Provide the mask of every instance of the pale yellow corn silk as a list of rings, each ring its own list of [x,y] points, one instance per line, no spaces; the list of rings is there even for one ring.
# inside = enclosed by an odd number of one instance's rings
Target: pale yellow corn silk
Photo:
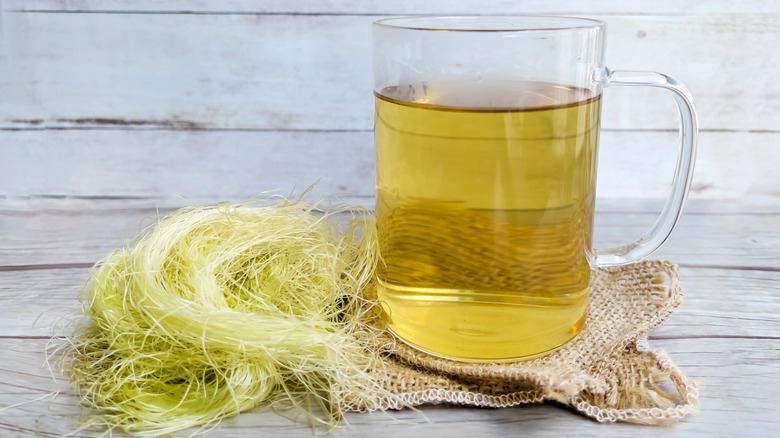
[[[158,435],[200,425],[210,425],[262,403],[284,399],[300,405],[315,396],[325,415],[306,414],[316,420],[335,424],[338,414],[330,409],[330,399],[339,399],[338,391],[376,396],[381,391],[366,371],[382,365],[368,347],[370,329],[362,326],[371,303],[359,299],[358,292],[370,282],[377,259],[374,219],[370,212],[353,206],[318,211],[318,205],[278,198],[274,200],[186,208],[165,216],[127,248],[113,251],[95,269],[82,297],[84,311],[91,322],[71,339],[67,354],[73,379],[84,404],[94,409],[85,424],[142,435]],[[349,218],[338,227],[335,215]]]

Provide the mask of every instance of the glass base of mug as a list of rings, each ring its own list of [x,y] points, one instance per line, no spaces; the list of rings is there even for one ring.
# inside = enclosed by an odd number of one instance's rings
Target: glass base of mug
[[[509,362],[530,359],[548,354],[572,341],[583,328],[588,312],[589,287],[566,294],[561,293],[547,294],[498,291],[480,291],[460,289],[424,288],[401,286],[388,283],[377,277],[377,296],[381,317],[389,331],[400,340],[414,348],[437,357],[466,362]]]
[[[459,362],[476,363],[507,363],[524,361],[533,359],[551,354],[567,345],[576,339],[582,331],[578,331],[570,338],[561,344],[545,351],[533,354],[518,357],[502,358],[493,358],[487,359],[483,358],[457,357],[440,354],[415,344],[404,339],[392,330],[388,326],[387,329],[396,339],[417,350],[435,357]]]

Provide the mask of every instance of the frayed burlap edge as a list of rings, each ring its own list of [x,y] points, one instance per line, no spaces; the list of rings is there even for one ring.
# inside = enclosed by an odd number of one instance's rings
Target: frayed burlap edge
[[[663,350],[650,348],[647,341],[648,333],[669,316],[682,300],[677,266],[667,261],[644,261],[630,266],[594,269],[591,287],[591,307],[583,332],[573,341],[554,353],[530,360],[510,363],[471,363],[457,362],[428,355],[399,342],[382,329],[375,338],[375,348],[384,353],[384,360],[371,371],[382,396],[337,392],[336,403],[340,410],[364,412],[442,403],[495,408],[552,401],[566,405],[600,422],[622,421],[653,425],[669,425],[697,410],[699,405],[696,385],[685,377]],[[672,386],[676,394],[664,387]]]

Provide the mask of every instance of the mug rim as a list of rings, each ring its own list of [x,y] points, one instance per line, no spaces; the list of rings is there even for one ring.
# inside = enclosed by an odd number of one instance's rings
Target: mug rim
[[[422,15],[390,17],[378,20],[372,23],[376,26],[406,30],[445,32],[524,32],[557,31],[591,28],[605,28],[607,23],[592,18],[550,15],[520,14],[502,15]],[[475,26],[470,27],[462,25],[468,23],[479,23],[481,27]],[[508,23],[513,22],[517,25],[504,25],[498,26],[498,21]],[[449,26],[435,24],[449,22]],[[491,21],[496,22],[496,26],[489,26]],[[457,23],[461,26],[453,26],[452,23]],[[519,25],[522,21],[526,21],[524,25]],[[541,24],[535,26],[533,22]],[[432,24],[419,24],[428,22]]]

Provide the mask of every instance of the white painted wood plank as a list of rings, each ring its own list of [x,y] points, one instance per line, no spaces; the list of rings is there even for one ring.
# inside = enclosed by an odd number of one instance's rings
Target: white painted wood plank
[[[296,132],[133,130],[38,130],[0,131],[0,196],[7,198],[38,196],[156,197],[165,206],[167,200],[182,198],[178,204],[241,200],[269,190],[303,188],[319,180],[318,189],[321,194],[347,194],[363,198],[359,202],[372,208],[374,192],[374,163],[373,136],[371,132]],[[780,196],[780,172],[776,172],[776,163],[780,162],[780,133],[703,132],[701,138],[691,197],[712,199],[737,198],[747,195]],[[621,198],[664,199],[669,190],[677,152],[677,135],[669,132],[631,132],[607,131],[601,134],[597,194],[600,199]]]
[[[665,259],[687,266],[712,266],[757,267],[776,269],[780,266],[780,231],[777,226],[780,221],[777,215],[720,215],[716,216],[684,214],[668,241],[650,257]],[[657,217],[656,214],[638,214],[634,215],[602,214],[596,216],[594,238],[597,247],[628,243],[644,234]]]
[[[651,338],[659,340],[685,338],[722,338],[739,337],[780,338],[780,294],[775,290],[780,281],[780,272],[774,271],[695,268],[682,267],[680,273],[685,300],[668,321],[653,331]],[[68,325],[82,320],[78,297],[90,273],[90,268],[70,268],[15,271],[0,271],[0,335],[8,337],[25,337],[67,336],[73,333],[73,325]]]
[[[397,0],[390,2],[379,2],[371,0],[201,0],[83,0],[76,1],[47,0],[4,0],[3,6],[9,10],[83,11],[181,12],[211,13],[215,12],[250,13],[369,14],[465,14],[549,13],[622,14],[628,13],[641,14],[674,14],[777,13],[780,9],[775,2],[759,0],[746,0],[739,2],[724,0],[701,1],[697,0],[658,0],[651,2],[640,0],[610,0],[604,1],[562,0],[551,2],[544,0],[527,0],[520,2],[501,0],[485,0],[477,2],[470,0],[430,0],[423,2],[412,0]]]
[[[53,213],[58,214],[70,214],[74,212],[87,212],[91,213],[142,210],[152,213],[169,211],[190,205],[195,201],[206,203],[214,203],[220,200],[208,199],[190,199],[143,196],[137,197],[111,197],[90,195],[80,196],[59,196],[34,195],[34,196],[5,197],[0,196],[0,210],[5,214],[13,215]],[[685,204],[684,215],[771,215],[780,214],[780,197],[770,196],[745,196],[732,200],[706,199],[695,199]],[[643,213],[653,215],[661,211],[665,199],[637,198],[597,198],[596,209],[597,214],[606,213]],[[353,204],[373,206],[373,196],[349,197]]]
[[[334,433],[334,437],[416,437],[445,436],[451,437],[504,436],[557,437],[570,435],[575,429],[578,436],[631,437],[708,437],[715,436],[766,437],[768,432],[780,426],[775,404],[776,395],[780,388],[780,374],[776,365],[780,354],[770,340],[731,339],[682,339],[653,341],[651,346],[665,348],[672,358],[690,378],[703,380],[701,395],[702,411],[669,428],[659,428],[627,424],[600,424],[554,405],[531,406],[501,409],[479,409],[449,406],[422,407],[420,414],[409,410],[399,412],[347,415],[345,426]],[[0,428],[3,436],[26,437],[38,433],[53,436],[68,433],[77,427],[78,417],[86,412],[78,407],[76,397],[65,380],[54,381],[44,363],[44,349],[47,341],[38,339],[7,339],[0,339],[0,348],[4,353],[0,358],[0,406],[25,403],[3,412]],[[266,410],[239,415],[206,434],[207,437],[270,436],[308,437],[313,435],[310,425],[292,422]],[[83,431],[74,436],[94,437],[98,433]],[[56,397],[34,401],[56,391],[61,393]],[[174,435],[187,437],[192,431]]]
[[[33,337],[68,336],[72,334],[76,324],[83,319],[79,299],[79,295],[90,274],[90,268],[35,270],[25,271],[0,271],[0,334],[4,337]]]
[[[67,264],[91,264],[100,260],[112,249],[126,245],[147,225],[152,223],[159,215],[153,208],[79,211],[51,209],[40,211],[0,210],[0,235],[5,236],[0,242],[0,266]],[[700,214],[684,215],[673,235],[654,257],[668,259],[687,266],[718,266],[780,268],[780,235],[778,214],[748,214],[735,213],[722,215]],[[596,215],[595,226],[595,243],[597,247],[625,244],[643,234],[656,219],[657,214],[650,212],[603,212]]]
[[[304,188],[318,181],[320,190],[326,193],[349,193],[362,196],[374,196],[374,164],[373,135],[369,132],[350,133],[162,131],[78,131],[0,131],[0,191],[7,196],[34,194],[182,197],[186,199],[236,200],[257,195],[264,191],[280,189],[288,192],[294,187]]]
[[[302,15],[9,13],[2,17],[6,61],[0,64],[0,121],[0,127],[77,127],[94,126],[265,129],[370,129],[372,125],[371,93],[370,24],[376,16]],[[777,130],[780,120],[780,84],[775,77],[780,65],[780,21],[777,14],[715,15],[671,16],[616,15],[605,17],[609,27],[607,61],[612,69],[657,70],[677,77],[689,86],[698,104],[702,129]],[[623,89],[606,92],[603,126],[616,129],[674,129],[678,123],[672,100],[661,90]]]
[[[780,284],[780,271],[744,270],[681,267],[679,273],[684,300],[667,321],[652,331],[650,340],[693,338],[746,338],[757,337],[772,338],[780,341],[780,294],[777,289]]]

